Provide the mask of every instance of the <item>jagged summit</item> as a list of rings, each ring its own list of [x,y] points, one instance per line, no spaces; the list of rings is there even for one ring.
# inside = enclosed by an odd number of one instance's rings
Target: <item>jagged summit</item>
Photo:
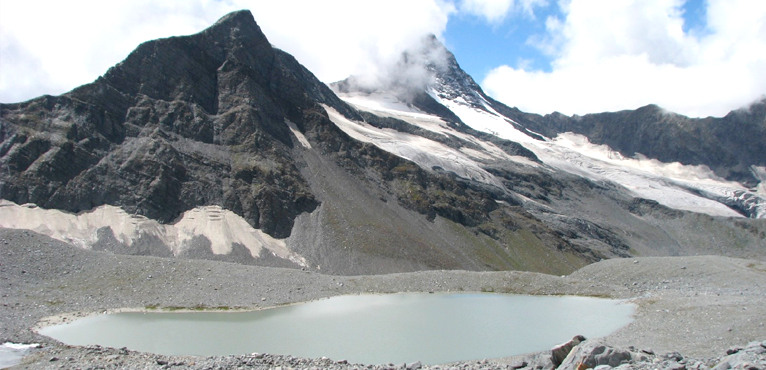
[[[410,104],[427,112],[439,115],[449,119],[459,119],[452,114],[444,111],[434,105],[433,96],[451,100],[460,98],[468,105],[475,108],[484,109],[488,99],[479,85],[459,65],[455,57],[434,34],[430,34],[423,37],[413,46],[402,52],[398,60],[393,65],[383,68],[383,74],[375,76],[351,76],[344,80],[331,84],[338,92],[345,93],[360,92],[364,93],[385,92],[392,94],[403,102]]]
[[[667,111],[655,104],[632,110],[569,117],[559,114],[542,116],[523,112],[497,101],[485,94],[473,78],[462,70],[453,54],[432,34],[421,39],[417,45],[403,52],[396,66],[388,69],[389,75],[373,78],[356,76],[332,85],[339,93],[387,91],[409,105],[452,122],[465,122],[459,111],[470,114],[474,111],[484,111],[490,117],[501,118],[497,124],[473,128],[496,135],[507,129],[506,124],[535,139],[550,140],[563,133],[572,132],[586,136],[593,144],[604,144],[617,151],[624,157],[646,157],[668,163],[677,162],[686,165],[707,166],[719,176],[729,180],[740,182],[748,188],[753,188],[761,182],[758,168],[766,168],[766,141],[752,139],[766,136],[766,117],[764,100],[730,113],[722,118],[693,119]],[[368,81],[386,81],[375,86]],[[754,211],[746,211],[751,216]]]
[[[723,118],[693,119],[667,111],[655,105],[650,105],[634,110],[569,117],[559,114],[542,116],[525,113],[515,108],[511,108],[487,96],[471,77],[461,69],[455,58],[434,35],[422,38],[417,46],[404,51],[391,76],[374,79],[355,77],[333,85],[343,98],[358,105],[378,109],[387,105],[374,102],[389,99],[387,95],[413,109],[440,117],[443,121],[456,124],[454,128],[463,133],[479,136],[483,133],[523,145],[516,153],[529,152],[528,158],[554,164],[561,170],[583,174],[579,167],[585,166],[590,178],[596,179],[615,170],[608,170],[579,159],[579,153],[567,153],[572,149],[556,147],[560,136],[569,133],[584,135],[587,144],[604,144],[620,158],[637,160],[653,159],[668,165],[677,161],[680,165],[708,167],[683,169],[689,173],[701,171],[700,177],[719,176],[742,184],[725,192],[720,186],[714,190],[684,183],[681,198],[690,192],[694,193],[688,201],[674,202],[652,191],[653,185],[638,191],[640,195],[678,206],[696,202],[690,199],[699,196],[719,202],[747,217],[761,217],[766,214],[766,197],[753,189],[760,181],[766,158],[765,142],[753,142],[751,138],[766,135],[763,115],[759,115],[758,103],[749,109],[731,113]],[[645,180],[642,174],[631,178],[609,177],[632,189]],[[362,82],[371,80],[384,81],[389,83],[355,90]],[[410,84],[412,72],[404,73],[400,71],[418,71],[427,78],[416,79]],[[655,169],[656,176],[673,171]],[[561,155],[570,163],[562,167]],[[551,155],[551,150],[564,152]],[[751,150],[740,150],[748,145]]]
[[[253,77],[263,80],[266,76],[269,68],[268,63],[275,58],[275,52],[253,18],[249,11],[239,11],[226,15],[210,27],[194,35],[149,41],[142,44],[122,62],[109,69],[102,79],[98,81],[109,85],[124,94],[141,94],[151,98],[169,101],[180,100],[198,104],[210,113],[216,113],[220,102],[216,98],[218,70],[226,64],[225,70],[232,70],[236,64],[246,65],[254,71]]]
[[[3,200],[3,221],[38,219],[17,205],[31,203],[46,209],[114,215],[116,224],[97,227],[68,219],[36,225],[59,235],[82,240],[77,244],[124,253],[220,258],[247,263],[305,266],[331,273],[365,273],[431,269],[507,269],[516,265],[557,273],[578,267],[594,256],[576,251],[548,228],[535,228],[534,248],[570,250],[574,257],[557,256],[545,263],[515,257],[494,240],[479,241],[472,230],[484,224],[497,223],[491,213],[500,209],[496,200],[516,204],[510,195],[431,168],[420,168],[405,156],[399,156],[349,136],[328,116],[361,122],[364,118],[288,54],[271,47],[248,12],[236,12],[200,33],[145,42],[98,80],[57,97],[44,97],[23,103],[0,105],[0,194]],[[503,217],[523,226],[540,223],[535,218],[510,208]],[[120,211],[139,218],[127,223]],[[467,255],[461,246],[472,245]]]
[[[212,25],[201,32],[212,32],[219,29],[230,30],[238,29],[244,26],[249,28],[254,26],[258,29],[258,33],[262,34],[251,12],[246,9],[241,9],[243,10],[234,11],[227,14],[222,17]]]
[[[271,46],[248,10],[228,14],[210,28],[193,35],[144,42],[122,62],[108,70],[103,77],[59,97],[46,97],[24,103],[4,105],[2,111],[3,163],[10,171],[3,171],[2,197],[20,204],[27,203],[79,213],[107,203],[164,222],[172,221],[185,211],[201,205],[216,205],[236,211],[252,224],[275,236],[287,237],[295,215],[314,209],[317,204],[289,155],[294,135],[285,121],[289,120],[302,129],[317,119],[310,112],[325,104],[343,112],[349,109],[330,90],[291,56]]]
[[[219,259],[235,262],[309,268],[327,273],[363,274],[432,269],[498,270],[521,269],[562,275],[597,259],[627,256],[711,253],[725,240],[742,246],[732,255],[747,256],[762,252],[764,224],[743,217],[764,217],[764,202],[757,191],[711,176],[708,170],[635,160],[616,153],[633,147],[591,145],[603,139],[626,145],[638,140],[642,148],[668,148],[673,141],[661,135],[635,135],[635,128],[666,128],[655,111],[576,117],[530,115],[489,98],[435,36],[425,37],[377,76],[356,76],[328,87],[288,54],[272,46],[247,10],[229,14],[198,34],[147,41],[95,81],[60,96],[47,96],[16,104],[0,104],[0,226],[33,228],[82,246],[120,253]],[[746,130],[678,133],[677,149],[662,152],[714,156],[717,149],[752,169],[755,177],[766,178],[758,144],[751,142],[764,122],[758,106],[729,116],[727,121]],[[728,148],[703,150],[693,146],[701,137],[705,143],[724,143]],[[672,127],[692,127],[699,121],[690,121]],[[755,152],[741,154],[748,143]]]

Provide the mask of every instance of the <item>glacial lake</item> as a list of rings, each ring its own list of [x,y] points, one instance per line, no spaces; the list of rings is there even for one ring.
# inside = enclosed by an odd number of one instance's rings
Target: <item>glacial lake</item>
[[[69,323],[43,328],[38,332],[70,345],[98,345],[170,355],[217,355],[266,353],[318,358],[324,356],[337,360],[345,359],[353,363],[377,364],[421,361],[425,364],[437,364],[458,361],[501,357],[546,350],[579,334],[592,338],[605,336],[630,323],[636,307],[623,301],[573,296],[533,296],[484,293],[470,294],[440,294],[407,293],[403,294],[341,296],[293,305],[248,312],[161,312],[108,314],[88,317]]]

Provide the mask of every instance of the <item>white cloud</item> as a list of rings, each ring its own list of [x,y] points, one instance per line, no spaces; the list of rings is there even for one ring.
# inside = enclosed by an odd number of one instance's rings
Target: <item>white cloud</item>
[[[544,6],[548,4],[547,0],[462,0],[459,4],[459,8],[461,12],[474,15],[485,19],[490,23],[496,24],[504,20],[509,13],[518,12],[523,12],[526,16],[534,17],[534,11],[535,7]]]
[[[669,110],[692,116],[723,116],[729,111],[746,105],[766,94],[766,2],[741,0],[710,0],[707,15],[708,32],[701,39],[683,32],[682,0],[572,0],[561,3],[566,19],[547,19],[547,35],[529,40],[553,58],[551,72],[534,71],[502,66],[491,71],[482,83],[487,92],[499,100],[523,110],[542,114],[557,111],[567,114],[578,114],[636,108],[651,102]]]
[[[0,0],[0,102],[22,101],[43,94],[59,94],[94,80],[120,61],[141,42],[155,38],[199,32],[230,11],[248,8],[272,44],[290,53],[326,83],[342,79],[351,74],[370,75],[388,72],[403,50],[412,48],[424,33],[443,34],[450,16],[457,14],[472,14],[493,24],[512,16],[530,17],[547,4],[546,0],[407,0],[378,1],[334,0],[322,1],[196,0],[118,0],[112,1],[72,0],[64,2]],[[707,32],[693,35],[685,34],[679,0],[559,0],[565,18],[546,18],[546,33],[529,41],[553,58],[552,72],[529,71],[522,62],[516,68],[501,66],[491,71],[482,84],[497,99],[531,112],[548,113],[556,110],[570,114],[635,108],[652,102],[687,115],[722,115],[753,100],[766,92],[766,1],[731,0],[709,0]]]
[[[21,2],[6,0],[0,0],[0,92],[0,102],[9,102],[27,99],[43,94],[59,94],[85,83],[90,82],[127,56],[141,42],[155,38],[194,33],[213,23],[219,14],[226,14],[227,6],[217,1],[177,2],[156,2],[148,0],[118,1],[52,1],[29,0]],[[8,47],[13,51],[6,53]]]
[[[80,85],[91,82],[113,65],[124,59],[141,42],[156,38],[195,33],[205,28],[230,11],[249,8],[262,30],[275,46],[292,54],[323,81],[329,82],[345,78],[350,74],[372,73],[378,68],[378,61],[390,61],[426,33],[441,35],[445,29],[449,15],[455,11],[452,3],[438,0],[357,1],[353,0],[303,1],[217,0],[171,1],[133,0],[98,1],[90,0],[50,1],[30,0],[22,1],[0,0],[0,102],[14,102],[28,99],[44,94],[60,94]]]
[[[344,79],[351,74],[362,75],[373,75],[385,70],[399,59],[401,52],[418,44],[422,36],[430,33],[440,36],[446,28],[449,15],[455,11],[453,4],[439,0],[401,0],[379,1],[335,0],[331,1],[305,1],[297,12],[293,3],[281,1],[238,1],[243,5],[248,4],[260,26],[273,44],[292,54],[323,81],[330,82]]]

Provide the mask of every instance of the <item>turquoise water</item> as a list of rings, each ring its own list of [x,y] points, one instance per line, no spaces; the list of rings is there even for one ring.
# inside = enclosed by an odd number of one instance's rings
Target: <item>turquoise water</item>
[[[342,296],[289,306],[249,312],[118,313],[88,317],[71,323],[43,328],[40,333],[71,345],[97,344],[116,348],[127,347],[134,350],[170,355],[218,355],[260,353],[285,354],[303,357],[329,357],[335,360],[345,359],[351,362],[373,364],[421,361],[427,365],[457,361],[501,357],[544,350],[580,334],[589,338],[605,336],[630,323],[635,307],[622,301],[570,296],[535,296],[492,294],[434,294],[408,293],[403,294]]]

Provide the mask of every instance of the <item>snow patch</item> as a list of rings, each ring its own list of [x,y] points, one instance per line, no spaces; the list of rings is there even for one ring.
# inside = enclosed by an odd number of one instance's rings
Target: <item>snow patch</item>
[[[754,191],[762,197],[766,198],[766,167],[756,166],[751,166],[751,171],[755,177],[759,180],[759,184],[756,187]]]
[[[470,105],[461,97],[454,100],[442,99],[435,91],[430,90],[429,94],[440,103],[449,109],[454,113],[466,124],[472,128],[479,131],[492,134],[496,136],[523,144],[535,140],[523,132],[515,128],[511,121],[503,117],[493,110],[487,111],[475,108]]]
[[[251,226],[241,217],[218,206],[210,206],[200,207],[184,212],[174,224],[162,224],[142,216],[129,214],[120,208],[108,205],[103,205],[90,211],[74,214],[52,209],[43,209],[31,204],[19,205],[6,200],[0,200],[0,227],[31,230],[85,249],[90,249],[98,240],[98,230],[107,227],[112,231],[116,239],[125,245],[130,245],[141,236],[147,235],[157,237],[177,256],[188,247],[188,242],[198,236],[203,236],[210,240],[212,252],[219,255],[231,253],[233,243],[243,244],[254,258],[259,257],[263,247],[277,256],[289,260],[302,266],[306,266],[305,259],[289,250],[283,239],[276,239]]]
[[[452,134],[452,129],[440,118],[423,112],[418,109],[399,100],[396,96],[387,93],[379,92],[369,94],[356,92],[339,94],[339,97],[359,110],[370,112],[378,116],[398,119],[427,130],[444,135]]]
[[[738,183],[728,181],[718,176],[708,167],[704,165],[684,165],[678,162],[666,163],[637,154],[635,158],[628,158],[613,150],[609,146],[592,144],[586,136],[568,132],[560,134],[552,140],[553,144],[571,149],[584,154],[594,159],[646,172],[653,175],[684,181],[692,181],[696,183],[705,182],[712,184],[724,184],[731,187],[741,187]]]
[[[296,137],[300,143],[304,148],[311,149],[311,145],[304,135],[303,134],[297,127],[294,123],[285,118],[285,122],[291,131]]]
[[[476,145],[482,148],[484,152],[478,150],[462,147],[460,151],[472,158],[479,161],[507,160],[526,165],[535,166],[539,165],[525,157],[517,156],[510,156],[494,144],[455,130],[439,117],[425,113],[412,106],[400,101],[392,94],[383,92],[367,93],[356,92],[352,93],[339,93],[339,97],[356,108],[365,111],[384,117],[396,118],[426,130],[447,136],[451,136]]]
[[[381,149],[398,156],[412,161],[426,170],[431,170],[435,167],[439,167],[446,171],[455,173],[461,177],[501,187],[500,181],[495,177],[480,167],[477,163],[461,152],[434,141],[418,136],[387,129],[379,129],[363,122],[351,121],[329,106],[324,106],[330,119],[343,131],[356,140],[373,144]]]
[[[36,343],[30,344],[23,344],[7,342],[0,345],[0,369],[5,369],[19,364],[24,356],[30,352],[33,348],[42,348],[41,344]]]
[[[742,217],[740,213],[731,208],[746,209],[757,218],[766,217],[766,168],[760,167],[751,169],[761,182],[756,189],[747,189],[740,184],[717,177],[707,166],[690,166],[677,163],[665,163],[638,155],[634,158],[627,158],[605,145],[594,145],[584,136],[566,132],[544,142],[531,136],[543,136],[522,128],[516,123],[500,114],[479,94],[472,95],[473,104],[460,94],[451,92],[449,86],[442,84],[428,89],[427,93],[458,116],[462,121],[473,129],[519,143],[534,153],[546,165],[597,181],[610,181],[630,190],[635,196],[654,200],[668,207],[719,216]],[[340,94],[341,98],[358,108],[380,116],[396,118],[430,131],[452,136],[474,144],[480,149],[463,147],[456,150],[410,134],[409,142],[395,143],[406,135],[392,130],[380,130],[361,123],[350,123],[336,112],[334,122],[351,136],[363,141],[373,143],[382,149],[413,161],[427,169],[436,165],[466,178],[486,178],[487,174],[480,167],[480,163],[495,160],[507,160],[529,166],[539,167],[539,164],[519,156],[510,156],[495,145],[455,130],[437,117],[426,114],[400,101],[392,94],[377,92],[372,94],[362,93]]]
[[[519,143],[534,153],[544,164],[597,181],[612,181],[630,190],[638,197],[651,199],[671,208],[709,214],[714,216],[743,217],[726,204],[742,204],[744,199],[750,199],[748,206],[756,210],[755,217],[766,217],[766,201],[763,196],[752,198],[755,194],[738,183],[727,181],[718,177],[706,166],[689,166],[678,163],[664,163],[656,160],[644,158],[626,158],[617,152],[604,145],[595,145],[589,142],[587,137],[570,133],[561,134],[552,140],[546,141],[536,140],[516,128],[511,121],[491,109],[487,110],[477,108],[469,105],[461,98],[452,100],[440,98],[435,92],[431,95],[456,114],[465,123],[474,129]]]

